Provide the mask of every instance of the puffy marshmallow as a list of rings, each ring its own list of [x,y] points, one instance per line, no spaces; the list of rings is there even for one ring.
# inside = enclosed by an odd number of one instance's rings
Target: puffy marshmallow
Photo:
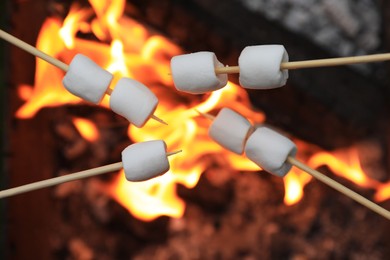
[[[158,104],[158,99],[151,90],[141,83],[135,80],[128,78],[121,78],[117,83],[111,94],[110,101],[110,108],[116,113],[123,116],[130,122],[136,126],[141,127],[145,124],[148,119],[154,112]]]
[[[221,74],[217,75],[215,72],[215,67],[223,67],[224,65],[218,61],[214,53],[204,51],[195,53],[181,55],[173,57],[171,61],[171,71],[176,89],[183,92],[194,94],[201,94],[219,89],[223,87],[227,84],[227,74]]]
[[[246,144],[245,151],[247,157],[259,166],[265,170],[275,175],[282,177],[286,175],[289,171],[291,169],[292,165],[286,161],[289,156],[295,156],[297,149],[295,144],[291,140],[271,129],[266,127],[260,127],[253,132],[248,139]]]
[[[99,104],[102,99],[112,80],[113,76],[111,73],[103,69],[93,61],[86,56],[81,54],[77,54],[72,60],[66,73],[63,79],[63,84],[66,89],[71,93],[87,101],[97,104]]]
[[[155,140],[153,141],[149,141],[138,143],[133,144],[129,146],[122,151],[122,161],[125,174],[127,180],[132,182],[143,181],[156,177],[163,174],[168,171],[170,167],[169,162],[167,158],[166,151],[166,145],[164,141],[160,140]]]
[[[245,118],[236,112],[228,108],[223,108],[218,114],[212,123],[209,129],[209,136],[216,142],[225,148],[237,154],[242,154],[244,149],[246,138],[248,134],[251,127],[251,123]]]
[[[283,45],[260,45],[258,46],[248,46],[242,51],[239,57],[239,66],[240,70],[239,81],[244,88],[253,89],[270,89],[284,86],[288,78],[288,70],[280,70],[281,63],[288,61],[288,55]]]

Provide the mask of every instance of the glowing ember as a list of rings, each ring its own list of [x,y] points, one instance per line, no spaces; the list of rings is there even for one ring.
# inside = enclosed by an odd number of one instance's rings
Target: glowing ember
[[[169,65],[171,57],[181,53],[181,49],[162,36],[153,35],[144,27],[135,21],[122,15],[125,4],[123,0],[103,1],[89,0],[94,10],[73,5],[61,28],[61,22],[50,17],[43,24],[36,47],[68,64],[76,52],[84,54],[115,75],[114,82],[124,76],[133,78],[148,86],[158,96],[160,103],[155,114],[161,116],[170,126],[164,126],[151,120],[141,129],[129,126],[129,138],[136,142],[157,139],[164,139],[170,151],[182,148],[183,152],[170,158],[171,170],[163,176],[141,183],[130,183],[126,181],[123,174],[119,174],[108,186],[107,193],[129,210],[132,214],[146,221],[151,220],[161,215],[182,217],[186,204],[176,195],[176,184],[180,183],[189,188],[195,187],[202,173],[212,162],[212,155],[217,156],[233,169],[241,171],[259,171],[258,167],[246,158],[225,150],[209,138],[207,132],[210,122],[199,115],[195,110],[212,113],[224,107],[230,107],[249,119],[253,123],[261,123],[266,119],[262,113],[252,111],[247,93],[240,87],[232,83],[220,90],[203,97],[185,95],[174,90]],[[42,60],[37,60],[34,88],[27,86],[20,86],[18,93],[22,99],[29,99],[16,113],[17,117],[24,118],[32,117],[40,108],[78,103],[82,101],[68,92],[61,86],[63,72]],[[312,167],[326,165],[337,174],[349,179],[362,186],[378,190],[375,199],[382,201],[390,197],[390,184],[382,184],[367,177],[360,167],[356,156],[350,165],[330,153],[320,153],[313,156],[309,162]],[[311,180],[310,176],[294,169],[284,180],[286,189],[285,204],[290,205],[298,202],[303,197],[303,188]],[[75,119],[75,125],[86,139],[94,142],[98,137],[97,130],[91,122]],[[76,38],[78,32],[85,34],[92,34],[104,43]],[[107,107],[109,97],[105,96],[102,105]],[[304,146],[298,145],[301,152],[306,151]]]

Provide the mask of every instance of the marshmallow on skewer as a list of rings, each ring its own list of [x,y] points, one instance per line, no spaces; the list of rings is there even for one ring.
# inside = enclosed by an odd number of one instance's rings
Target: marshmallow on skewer
[[[148,141],[140,143],[136,143],[129,146],[122,151],[122,158],[123,166],[126,178],[129,181],[135,182],[140,181],[144,181],[163,174],[168,171],[170,167],[169,162],[167,158],[166,145],[164,141],[160,140],[155,140],[153,141]]]
[[[117,83],[111,94],[110,101],[110,108],[116,113],[123,116],[127,119],[133,124],[138,127],[142,127],[146,122],[153,114],[158,104],[158,99],[153,92],[149,90],[146,86],[139,82],[135,80],[128,78],[121,78]]]
[[[181,152],[181,150],[173,152],[166,153],[166,146],[164,141],[160,140],[155,141],[152,141],[134,144],[127,147],[122,153],[122,161],[115,163],[99,167],[73,173],[44,180],[0,191],[0,199],[35,190],[61,184],[67,182],[78,180],[107,173],[116,171],[124,168],[126,178],[130,181],[145,181],[163,174],[164,173],[169,170],[169,163],[166,157]]]
[[[142,127],[150,117],[153,117],[153,113],[157,107],[158,101],[157,97],[144,85],[134,80],[127,78],[123,78],[118,81],[115,88],[111,93],[107,92],[113,77],[113,75],[99,66],[89,58],[81,54],[77,54],[71,62],[63,80],[63,83],[66,89],[73,94],[83,99],[94,103],[98,105],[106,93],[111,94],[110,103],[110,108],[116,113],[126,118],[137,127]]]
[[[251,123],[247,119],[236,112],[228,108],[223,108],[218,114],[215,118],[210,126],[209,131],[209,136],[216,142],[225,148],[237,154],[242,154],[243,152],[246,140],[251,128]]]
[[[287,160],[290,157],[295,157],[297,150],[296,146],[291,140],[275,131],[269,128],[263,126],[258,128],[251,134],[246,143],[245,150],[246,156],[255,163],[263,169],[275,175],[280,177],[284,177],[290,170],[292,166]]]
[[[227,84],[227,74],[221,74],[217,75],[214,68],[223,67],[224,65],[218,61],[214,53],[203,51],[194,53],[181,55],[173,57],[171,61],[171,71],[176,89],[183,92],[194,94],[201,94],[219,89],[223,87]]]
[[[63,84],[66,89],[71,93],[87,101],[91,102],[98,105],[103,98],[112,80],[113,76],[111,73],[103,69],[88,57],[81,54],[76,54],[69,65],[68,71],[66,73],[63,79]]]
[[[297,149],[294,143],[290,140],[277,132],[266,127],[260,127],[253,132],[249,131],[248,135],[250,135],[246,143],[245,151],[248,158],[265,170],[277,176],[284,177],[290,170],[293,165],[309,174],[338,191],[375,212],[390,220],[390,212],[355,192],[342,185],[336,181],[311,168],[298,160],[295,157]],[[213,120],[215,119],[211,115],[199,113]]]
[[[281,63],[288,62],[288,55],[283,45],[259,45],[257,46],[247,46],[240,54],[238,63],[240,71],[239,80],[241,86],[250,89],[270,89],[284,86],[288,78],[288,70],[280,70]]]

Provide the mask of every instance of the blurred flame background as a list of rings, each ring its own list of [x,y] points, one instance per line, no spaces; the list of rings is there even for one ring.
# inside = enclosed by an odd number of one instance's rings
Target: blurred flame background
[[[160,102],[155,114],[170,124],[165,126],[151,120],[141,129],[128,125],[128,136],[134,142],[139,142],[156,139],[164,139],[170,152],[181,148],[183,153],[169,157],[171,166],[170,172],[146,182],[136,183],[127,182],[123,173],[118,174],[106,187],[106,192],[137,217],[145,221],[149,221],[163,215],[179,218],[184,214],[185,203],[176,193],[176,184],[181,184],[188,188],[196,186],[202,173],[207,169],[211,161],[203,159],[209,155],[215,155],[227,162],[226,166],[238,171],[260,171],[258,167],[243,156],[239,156],[224,149],[210,139],[207,133],[210,122],[206,119],[199,116],[195,109],[206,113],[210,112],[214,113],[224,107],[230,107],[249,119],[252,123],[257,124],[264,122],[266,117],[261,111],[254,111],[245,90],[230,82],[225,88],[203,96],[192,96],[175,91],[170,73],[170,58],[184,52],[169,39],[151,32],[148,28],[123,14],[126,2],[122,0],[101,1],[89,0],[90,7],[82,7],[77,4],[73,4],[67,17],[63,21],[56,18],[47,18],[40,31],[36,46],[40,50],[69,64],[75,54],[80,53],[88,56],[102,67],[114,74],[114,82],[121,77],[131,77],[148,86],[157,96]],[[63,72],[42,60],[36,59],[35,86],[22,85],[18,86],[18,93],[21,99],[27,101],[16,111],[16,117],[21,119],[33,117],[40,108],[70,104],[78,104],[84,101],[66,91],[62,85]],[[390,199],[390,183],[382,183],[367,177],[360,165],[357,150],[353,148],[332,153],[322,151],[297,139],[299,153],[311,155],[301,159],[314,168],[326,166],[334,173],[358,185],[375,191],[374,199],[378,202]],[[285,185],[285,194],[284,203],[289,206],[301,201],[305,185],[311,180],[311,176],[297,169],[293,169],[283,180]],[[74,117],[73,123],[80,133],[87,141],[93,142],[99,139],[99,131],[93,122],[87,119]],[[85,40],[77,34],[91,34],[98,40]],[[108,109],[108,95],[100,104]]]

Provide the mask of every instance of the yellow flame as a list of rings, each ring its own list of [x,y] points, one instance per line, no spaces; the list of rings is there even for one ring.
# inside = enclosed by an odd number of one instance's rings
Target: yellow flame
[[[302,198],[304,193],[303,190],[305,185],[310,181],[312,177],[306,173],[305,173],[294,168],[283,178],[283,180],[285,184],[285,190],[284,203],[287,205],[293,205],[300,201]]]
[[[165,215],[178,218],[182,216],[184,212],[184,203],[176,194],[176,189],[175,182],[172,181],[173,175],[169,172],[163,175],[144,182],[128,182],[124,176],[123,170],[121,173],[115,177],[114,181],[108,190],[108,193],[126,208],[135,216],[145,221],[150,221],[162,215]]]
[[[390,182],[387,183],[383,184],[382,184],[379,186],[375,195],[374,198],[376,201],[381,202],[390,199]]]
[[[86,19],[93,15],[93,14],[92,10],[88,9],[82,9],[76,4],[75,4],[71,6],[69,13],[65,19],[63,25],[59,31],[59,34],[63,41],[63,42],[67,48],[71,49],[75,47],[75,43],[74,41],[76,37],[77,32],[81,30],[82,27],[84,32],[85,30],[86,32],[85,25],[83,28],[84,23]]]
[[[87,140],[91,142],[98,140],[99,136],[99,132],[95,124],[91,121],[87,119],[83,118],[74,117],[73,120],[73,122],[76,128],[79,132],[82,137]]]
[[[111,46],[111,54],[112,60],[108,67],[107,66],[107,70],[114,74],[117,74],[124,77],[130,77],[130,73],[126,66],[126,62],[124,58],[125,57],[123,51],[123,44],[120,40],[116,39],[112,41]]]

